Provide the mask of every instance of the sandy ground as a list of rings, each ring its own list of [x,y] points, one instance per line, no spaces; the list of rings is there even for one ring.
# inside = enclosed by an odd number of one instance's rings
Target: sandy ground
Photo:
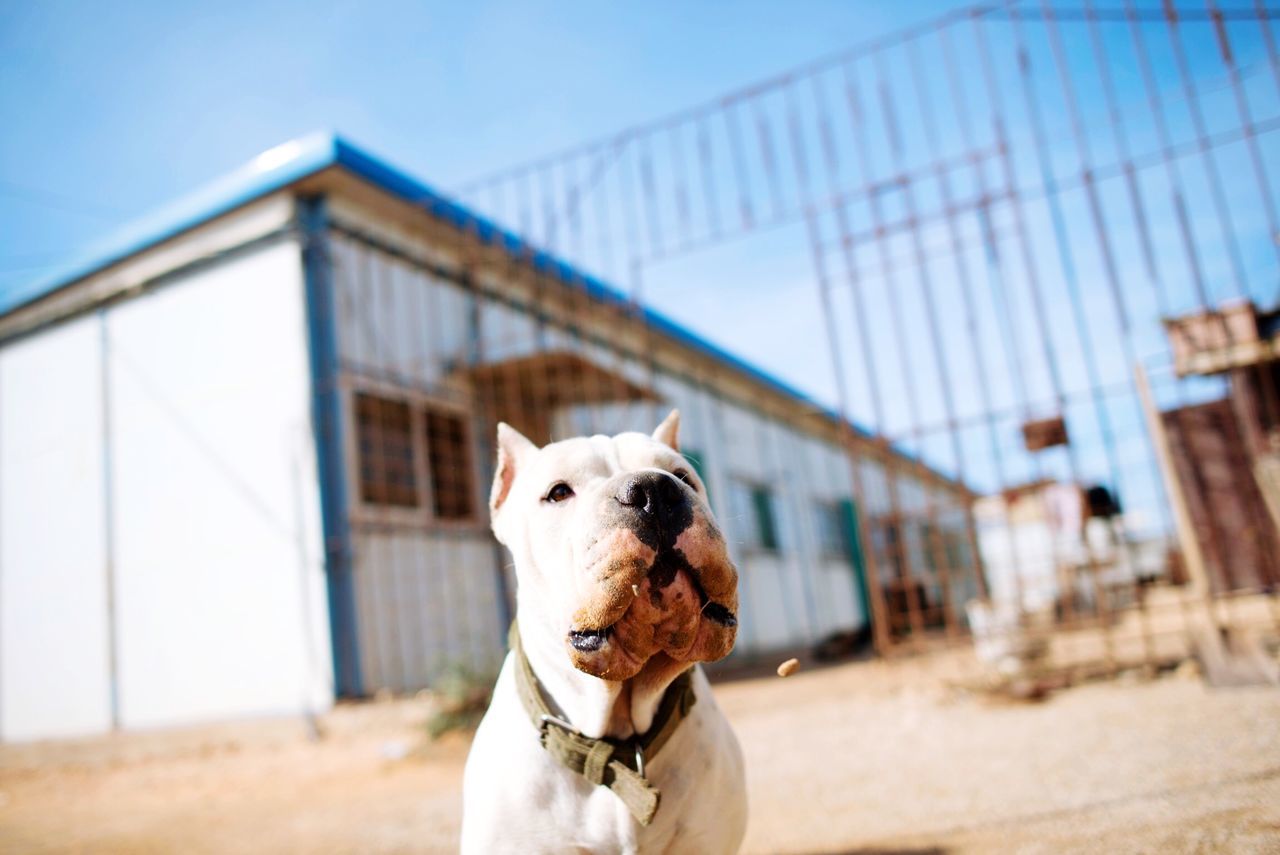
[[[1280,690],[1261,688],[1214,690],[1184,676],[1120,680],[1068,689],[1039,704],[997,703],[947,686],[967,667],[958,653],[904,661],[855,663],[803,671],[787,680],[771,677],[720,682],[716,690],[746,750],[752,813],[745,849],[750,852],[1280,852]],[[344,706],[323,718],[324,739],[311,742],[299,721],[257,722],[81,741],[0,747],[0,852],[429,852],[455,849],[460,808],[459,783],[468,743],[461,734],[431,744],[423,734],[429,701],[421,699]]]

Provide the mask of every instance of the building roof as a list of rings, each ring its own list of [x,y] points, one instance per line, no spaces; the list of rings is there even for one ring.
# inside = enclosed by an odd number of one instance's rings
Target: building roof
[[[620,290],[528,243],[519,236],[451,200],[424,183],[332,132],[320,132],[287,142],[259,154],[247,164],[200,189],[132,223],[44,277],[0,291],[0,317],[76,283],[100,271],[254,201],[331,168],[341,168],[397,198],[423,208],[433,216],[466,230],[488,245],[498,247],[556,277],[584,288],[589,295],[605,302],[630,305],[631,301]],[[726,363],[761,383],[796,400],[797,404],[843,423],[841,416],[790,384],[710,342],[657,311],[647,307],[637,307],[646,322],[655,329],[693,349]],[[875,434],[855,424],[852,429],[869,439]],[[909,459],[914,457],[895,447],[897,453]]]

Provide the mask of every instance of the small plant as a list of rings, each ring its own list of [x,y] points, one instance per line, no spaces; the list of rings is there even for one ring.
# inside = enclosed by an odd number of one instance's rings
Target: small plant
[[[477,726],[488,706],[492,691],[493,679],[491,675],[479,674],[463,666],[448,666],[436,680],[433,687],[435,705],[427,720],[426,726],[429,737],[434,741],[450,731],[471,729]]]

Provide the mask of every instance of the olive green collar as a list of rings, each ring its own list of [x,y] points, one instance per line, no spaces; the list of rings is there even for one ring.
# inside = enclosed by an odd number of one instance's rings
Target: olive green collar
[[[540,743],[559,762],[596,785],[608,787],[622,800],[639,823],[645,826],[650,825],[659,805],[660,793],[645,777],[645,766],[670,738],[696,701],[690,669],[683,672],[667,687],[648,732],[627,739],[595,738],[587,736],[552,712],[521,645],[517,624],[513,622],[509,634],[509,645],[516,662],[516,686],[522,705],[539,733]]]

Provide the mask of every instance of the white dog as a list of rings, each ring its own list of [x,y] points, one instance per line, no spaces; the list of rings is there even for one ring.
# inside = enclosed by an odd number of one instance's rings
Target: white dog
[[[516,852],[735,852],[741,843],[746,824],[746,799],[741,749],[696,662],[719,660],[731,651],[736,634],[737,574],[709,508],[703,483],[677,450],[678,413],[673,411],[651,437],[638,433],[570,439],[540,449],[508,425],[498,425],[498,468],[490,499],[493,531],[513,554],[518,583],[516,624],[511,631],[512,647],[496,683],[493,700],[477,732],[465,770],[462,851],[469,853]]]

